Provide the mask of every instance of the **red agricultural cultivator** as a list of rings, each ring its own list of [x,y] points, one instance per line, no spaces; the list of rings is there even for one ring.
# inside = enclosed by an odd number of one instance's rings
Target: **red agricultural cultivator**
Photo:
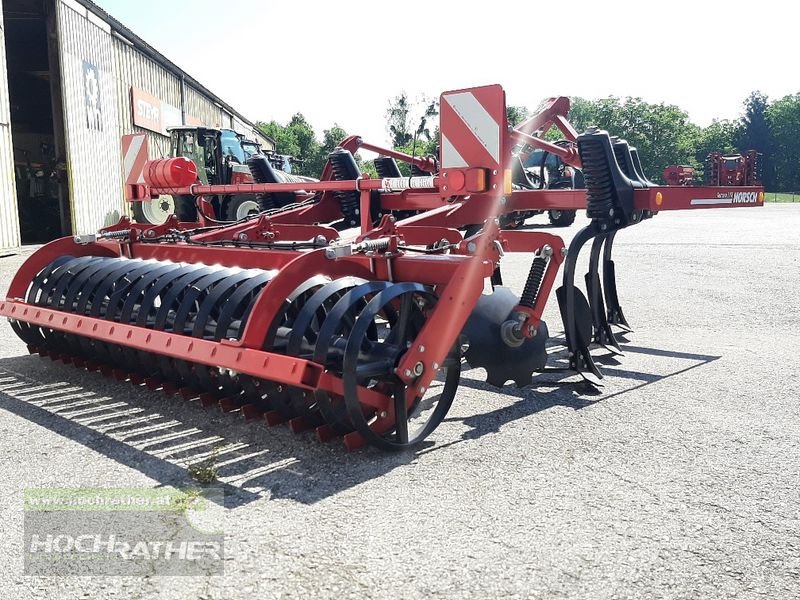
[[[195,196],[200,220],[180,223],[174,216],[159,226],[132,224],[127,218],[92,235],[56,240],[32,254],[14,277],[0,310],[32,352],[171,393],[277,423],[287,421],[294,431],[314,429],[323,440],[342,435],[348,448],[372,445],[386,450],[403,449],[422,440],[442,421],[457,392],[463,349],[470,365],[485,368],[491,384],[530,384],[532,374],[546,368],[548,329],[540,317],[564,263],[558,295],[569,354],[569,368],[596,383],[601,376],[589,351],[594,343],[619,351],[611,326],[628,327],[617,296],[612,247],[617,232],[666,210],[762,205],[760,187],[657,187],[645,179],[634,148],[596,129],[577,136],[565,120],[563,107],[512,129],[506,123],[504,91],[496,85],[446,92],[441,96],[440,157],[415,158],[349,137],[332,153],[320,181],[283,182],[262,156],[250,159],[255,184],[199,185],[195,165],[183,157],[151,161],[144,165],[141,182],[128,186],[129,199],[139,200],[163,194]],[[546,150],[583,173],[586,189],[551,189],[515,180],[514,162],[534,149]],[[501,230],[499,217],[519,212],[586,209],[590,220],[566,249],[560,237],[542,231]],[[206,197],[254,193],[261,211],[232,224],[214,221]],[[532,259],[521,297],[502,286],[499,268],[506,252],[526,252]],[[352,153],[360,148],[376,152],[379,178],[362,177]],[[576,260],[582,247],[591,242],[586,296],[575,285]],[[566,141],[552,145],[539,137],[554,123],[565,133]],[[400,176],[397,160],[412,164],[412,176]],[[486,279],[493,283],[494,293],[483,294]]]

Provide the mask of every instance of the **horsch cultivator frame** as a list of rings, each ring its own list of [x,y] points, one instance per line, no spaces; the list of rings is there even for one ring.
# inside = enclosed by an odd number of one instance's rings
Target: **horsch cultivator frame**
[[[56,240],[32,254],[15,276],[0,310],[32,352],[222,408],[265,418],[268,423],[288,422],[294,431],[314,429],[323,440],[342,435],[349,449],[370,444],[389,451],[417,444],[441,422],[457,392],[463,346],[470,365],[486,368],[491,384],[529,384],[532,374],[545,368],[547,327],[540,317],[564,263],[558,292],[571,369],[596,383],[601,376],[588,349],[595,342],[618,351],[611,325],[628,327],[617,297],[611,249],[616,232],[667,210],[762,205],[761,188],[663,188],[645,180],[634,149],[596,129],[577,136],[566,123],[563,104],[550,103],[550,111],[515,129],[507,127],[503,89],[496,85],[447,92],[441,96],[440,158],[414,158],[349,137],[331,156],[319,182],[284,183],[258,159],[250,165],[256,184],[209,186],[197,184],[194,164],[183,158],[149,161],[128,183],[128,198],[138,200],[161,194],[187,194],[197,197],[200,222],[180,223],[174,216],[161,226],[133,224],[126,218],[94,235]],[[534,147],[544,148],[583,170],[587,190],[523,190],[514,185],[511,160]],[[566,249],[560,237],[541,231],[502,231],[496,217],[513,211],[585,207],[591,220]],[[221,224],[211,218],[204,196],[255,193],[264,211],[235,223]],[[505,252],[525,252],[531,257],[530,272],[520,297],[502,286],[498,268]],[[379,179],[363,178],[351,153],[360,148],[378,152]],[[586,296],[575,286],[576,259],[582,246],[592,241]],[[552,123],[571,134],[571,144],[549,144],[538,137]],[[412,177],[401,177],[395,160],[412,164]],[[496,285],[493,294],[482,294],[488,278]]]

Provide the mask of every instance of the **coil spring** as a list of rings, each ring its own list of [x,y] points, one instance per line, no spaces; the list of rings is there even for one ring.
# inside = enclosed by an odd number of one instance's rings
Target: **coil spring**
[[[103,232],[98,236],[104,239],[124,239],[129,237],[131,230],[127,229],[128,230],[112,231]]]
[[[533,260],[531,266],[519,304],[531,308],[533,307],[536,301],[546,269],[548,261],[544,256],[536,256]]]
[[[587,193],[587,216],[592,219],[605,220],[609,219],[614,213],[613,184],[606,157],[600,140],[586,139],[579,144],[579,149]]]
[[[359,251],[367,252],[372,251],[377,252],[382,251],[388,249],[389,245],[389,239],[379,239],[375,240],[364,240],[358,244],[357,249]]]
[[[392,178],[401,177],[402,175],[395,160],[391,157],[379,156],[374,159],[374,165],[377,173],[380,178]]]
[[[328,157],[332,168],[334,177],[337,181],[350,180],[355,180],[361,175],[352,153],[341,148],[336,148]],[[341,207],[341,211],[348,226],[356,226],[359,222],[359,215],[360,197],[358,191],[340,191],[333,194],[339,200]]]

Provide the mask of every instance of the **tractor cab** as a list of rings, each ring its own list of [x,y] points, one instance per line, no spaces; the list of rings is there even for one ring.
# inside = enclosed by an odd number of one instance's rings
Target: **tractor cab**
[[[199,178],[203,184],[209,185],[226,184],[231,182],[233,171],[237,170],[234,165],[244,165],[251,152],[260,147],[254,142],[246,142],[242,135],[230,129],[221,129],[202,127],[177,127],[170,129],[171,141],[171,157],[183,156],[192,160],[197,165]],[[244,147],[244,143],[248,143],[248,151]]]
[[[534,183],[534,187],[551,189],[580,188],[584,187],[583,177],[581,171],[566,164],[556,155],[541,149],[536,148],[528,155],[523,164],[526,172]]]
[[[244,153],[245,161],[251,157],[262,153],[261,145],[257,142],[243,138],[241,140],[241,147]]]
[[[179,127],[170,129],[171,145],[170,157],[183,156],[193,161],[197,167],[199,180],[205,185],[216,183],[217,175],[219,171],[217,158],[219,130],[201,127]]]

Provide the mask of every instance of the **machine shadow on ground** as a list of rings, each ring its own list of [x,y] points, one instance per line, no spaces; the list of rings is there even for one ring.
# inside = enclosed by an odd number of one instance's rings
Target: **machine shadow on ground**
[[[218,408],[205,409],[199,403],[104,378],[100,373],[90,373],[34,356],[21,356],[0,360],[0,408],[65,437],[149,477],[162,486],[198,487],[188,470],[190,465],[212,465],[218,469],[218,480],[211,485],[224,489],[226,507],[233,508],[266,498],[284,498],[307,504],[316,502],[414,461],[415,453],[387,453],[371,450],[347,452],[340,442],[320,443],[312,433],[294,434],[286,426],[266,427],[261,420],[246,421],[238,411],[224,415]]]
[[[496,433],[505,425],[557,406],[579,410],[681,374],[718,360],[722,356],[681,352],[625,345],[624,352],[642,354],[691,361],[686,367],[661,374],[657,374],[614,368],[621,363],[610,353],[595,354],[594,357],[606,377],[640,382],[609,393],[580,379],[572,372],[555,370],[568,366],[567,354],[563,338],[551,338],[548,342],[548,362],[554,368],[534,377],[532,384],[522,388],[507,385],[500,389],[477,379],[462,376],[460,385],[481,391],[494,392],[502,391],[503,396],[515,397],[526,401],[513,403],[494,410],[472,415],[466,418],[448,417],[445,421],[458,421],[470,428],[462,434],[461,439],[448,444],[438,445],[428,451],[433,451],[464,441],[478,439],[486,435]],[[465,365],[464,373],[470,371],[469,366]]]
[[[572,373],[551,371],[534,378],[533,385],[522,388],[504,386],[502,394],[526,400],[464,418],[448,417],[447,421],[460,421],[469,428],[459,439],[451,443],[425,443],[413,452],[388,453],[372,450],[348,452],[338,443],[321,444],[311,433],[297,435],[280,426],[267,429],[261,420],[245,421],[238,411],[225,415],[218,409],[204,409],[199,403],[105,378],[99,373],[91,373],[34,356],[0,359],[0,408],[67,438],[143,474],[162,486],[193,487],[200,485],[189,473],[189,466],[208,465],[218,469],[217,481],[212,484],[225,490],[225,507],[234,508],[267,498],[286,499],[309,505],[412,462],[419,455],[497,432],[504,425],[558,405],[577,410],[712,362],[721,357],[626,346],[625,351],[672,357],[692,361],[686,368],[658,375],[605,367],[605,373],[614,378],[630,379],[639,383],[608,395],[579,380]],[[500,390],[471,377],[467,369],[460,385],[484,391]],[[567,354],[556,338],[549,352],[554,366],[563,365]]]

